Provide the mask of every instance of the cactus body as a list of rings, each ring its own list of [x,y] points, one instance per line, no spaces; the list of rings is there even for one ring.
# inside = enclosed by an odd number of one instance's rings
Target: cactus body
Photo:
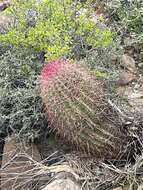
[[[49,119],[51,122],[51,127],[62,137],[67,141],[71,143],[80,149],[87,153],[92,154],[100,158],[111,158],[116,157],[119,152],[122,139],[122,134],[119,128],[115,127],[112,122],[107,122],[105,118],[103,117],[103,113],[106,108],[106,104],[105,97],[101,82],[100,82],[94,77],[88,74],[87,70],[75,64],[72,64],[67,61],[59,60],[48,63],[44,68],[41,73],[40,84],[41,92],[41,96],[46,107]]]

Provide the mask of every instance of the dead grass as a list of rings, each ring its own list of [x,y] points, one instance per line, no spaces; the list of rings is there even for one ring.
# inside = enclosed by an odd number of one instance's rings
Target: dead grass
[[[78,152],[71,152],[67,154],[63,154],[63,160],[67,160],[62,162],[58,162],[51,166],[45,165],[46,161],[51,157],[51,155],[42,161],[38,159],[33,157],[34,153],[30,155],[26,148],[21,148],[24,146],[17,146],[20,147],[19,152],[12,147],[10,152],[4,152],[3,158],[5,158],[6,154],[10,156],[9,159],[4,164],[4,161],[1,170],[0,168],[1,182],[1,186],[2,190],[7,186],[11,186],[15,190],[21,189],[28,188],[32,190],[36,189],[41,189],[44,185],[49,183],[56,178],[57,174],[61,173],[65,173],[69,176],[70,175],[77,181],[81,184],[83,190],[103,190],[107,189],[111,190],[115,187],[122,186],[122,187],[127,186],[129,190],[139,190],[140,186],[143,182],[143,154],[139,155],[136,155],[136,159],[134,163],[130,163],[125,160],[118,160],[99,161],[95,158],[84,155]],[[7,141],[11,141],[10,136]],[[24,142],[19,142],[22,144]],[[53,155],[55,154],[53,151]]]

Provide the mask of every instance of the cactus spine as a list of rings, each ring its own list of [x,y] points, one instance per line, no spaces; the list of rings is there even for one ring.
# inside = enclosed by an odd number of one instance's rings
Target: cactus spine
[[[58,60],[49,63],[44,67],[41,73],[40,84],[41,96],[46,107],[47,112],[51,123],[51,127],[62,137],[67,141],[77,146],[77,148],[82,150],[87,153],[95,155],[97,157],[107,158],[111,158],[116,157],[119,152],[122,139],[122,134],[119,128],[115,127],[112,122],[107,122],[105,118],[103,117],[103,113],[107,107],[106,104],[105,97],[101,82],[100,82],[94,77],[88,74],[87,70],[78,65],[69,63],[68,61]]]

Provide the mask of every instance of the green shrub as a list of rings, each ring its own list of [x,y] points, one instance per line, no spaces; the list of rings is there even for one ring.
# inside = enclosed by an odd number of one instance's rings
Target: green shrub
[[[86,65],[97,78],[101,80],[105,80],[109,82],[117,81],[119,79],[120,69],[120,59],[124,51],[122,47],[121,48],[120,40],[116,39],[114,39],[114,41],[111,46],[110,46],[106,48],[99,48],[92,51],[89,51],[84,59],[80,60],[81,64]]]
[[[116,13],[116,15],[120,21],[122,25],[125,28],[130,32],[135,32],[135,33],[140,35],[142,33],[143,17],[143,12],[142,7],[143,9],[143,3],[141,1],[137,1],[135,0],[131,1],[127,0],[128,1],[123,0],[119,0],[110,4],[110,8],[114,9],[114,13]]]
[[[124,48],[127,53],[129,49],[132,49],[132,55],[138,65],[142,64],[143,56],[142,52],[143,46],[143,28],[142,30],[143,22],[143,2],[140,0],[131,0],[133,1],[127,0],[110,0],[107,5],[106,7],[108,14],[109,17],[110,15],[111,23],[112,25],[114,30],[117,34],[117,37],[121,39],[121,44]]]
[[[28,0],[30,1],[22,0],[14,0],[12,6],[6,10],[6,14],[10,15],[11,17],[15,18],[15,23],[14,27],[10,28],[9,31],[5,34],[0,35],[0,42],[6,44],[10,44],[17,47],[29,47],[34,49],[38,52],[44,52],[47,60],[54,59],[63,56],[68,56],[72,53],[73,49],[77,46],[81,48],[94,47],[92,48],[100,47],[104,47],[109,45],[112,41],[112,34],[109,29],[103,30],[99,29],[94,22],[91,17],[93,11],[87,4],[83,4],[78,1],[74,2],[71,0],[44,0],[40,2],[36,0]]]
[[[43,106],[40,98],[35,87],[39,72],[41,68],[42,64],[39,57],[30,50],[20,49],[11,49],[7,48],[7,50],[0,55],[0,114],[0,134],[2,133],[6,135],[10,132],[18,133],[22,138],[34,139],[40,135],[42,129],[48,126],[48,125],[43,112]]]
[[[133,1],[127,0],[109,0],[107,1],[103,0],[98,4],[102,3],[102,5],[106,14],[108,13],[108,18],[109,16],[112,21],[112,22],[116,24],[116,26],[114,25],[116,27],[116,31],[119,33],[125,35],[122,37],[130,36],[133,40],[133,42],[143,42],[143,32],[142,28],[143,22],[143,2],[140,0],[131,0]]]

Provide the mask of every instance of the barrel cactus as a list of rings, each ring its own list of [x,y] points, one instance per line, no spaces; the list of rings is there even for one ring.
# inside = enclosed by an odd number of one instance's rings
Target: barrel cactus
[[[57,60],[48,63],[44,67],[41,73],[40,82],[41,96],[45,105],[47,114],[51,124],[51,128],[55,130],[58,135],[71,144],[75,145],[74,147],[78,148],[86,153],[94,155],[98,158],[112,158],[117,156],[120,151],[122,144],[123,135],[122,134],[120,128],[116,127],[109,119],[107,123],[107,119],[105,116],[107,112],[107,105],[102,83],[96,79],[96,77],[91,75],[86,69],[76,64],[71,63],[68,61],[61,60]]]

